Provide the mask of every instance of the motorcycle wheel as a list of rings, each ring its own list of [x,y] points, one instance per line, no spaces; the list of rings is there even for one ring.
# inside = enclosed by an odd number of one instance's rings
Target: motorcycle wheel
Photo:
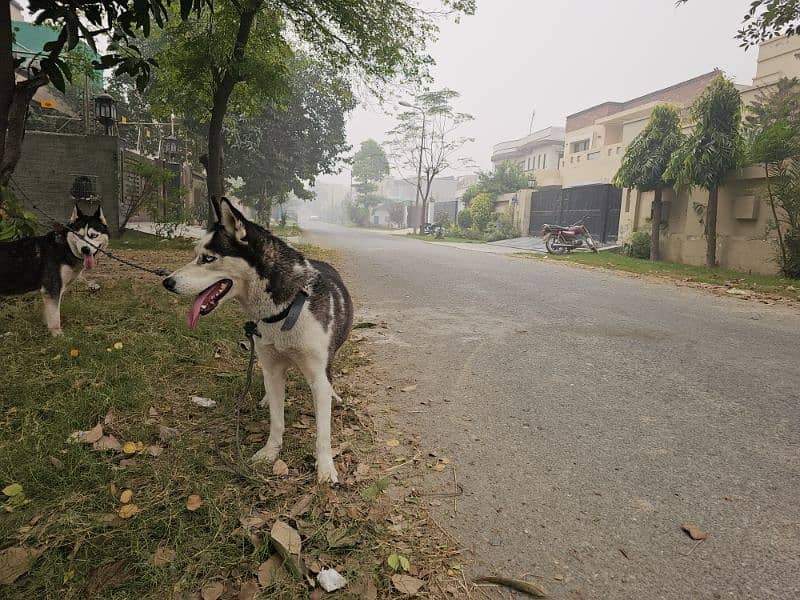
[[[562,254],[567,250],[565,247],[554,246],[555,243],[562,243],[563,245],[563,240],[561,240],[561,236],[556,236],[550,235],[545,241],[545,245],[548,253],[557,255]]]

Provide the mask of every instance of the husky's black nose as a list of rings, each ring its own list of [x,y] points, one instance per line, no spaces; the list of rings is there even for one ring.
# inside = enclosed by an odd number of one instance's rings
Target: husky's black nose
[[[89,254],[90,256],[91,251],[89,247],[85,246],[81,248],[82,255],[83,254],[88,256]]]
[[[168,290],[174,292],[176,284],[175,279],[172,277],[166,277],[162,282],[163,286]]]

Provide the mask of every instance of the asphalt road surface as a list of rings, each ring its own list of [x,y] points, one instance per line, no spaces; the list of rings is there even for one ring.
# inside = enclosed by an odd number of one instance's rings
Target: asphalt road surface
[[[385,343],[372,345],[378,360],[398,384],[417,382],[416,392],[395,395],[393,402],[404,425],[421,436],[423,447],[439,449],[454,461],[464,492],[455,518],[443,519],[457,537],[503,575],[540,575],[553,598],[674,599],[728,598],[732,599],[800,598],[800,309],[718,296],[699,290],[564,265],[470,251],[377,233],[317,224],[309,234],[318,244],[342,250],[345,276],[361,314],[388,321]],[[680,528],[691,522],[710,535],[698,546]]]

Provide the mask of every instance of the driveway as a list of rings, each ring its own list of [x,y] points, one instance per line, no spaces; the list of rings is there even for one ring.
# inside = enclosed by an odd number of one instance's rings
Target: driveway
[[[698,290],[551,263],[477,252],[323,224],[309,235],[321,245],[340,249],[346,259],[344,273],[362,317],[386,321],[387,329],[370,346],[379,368],[375,396],[387,395],[407,435],[418,435],[422,447],[451,458],[464,491],[454,515],[449,498],[431,504],[445,526],[500,574],[541,576],[552,598],[674,599],[727,598],[743,599],[798,598],[800,594],[800,315],[796,309],[714,296]],[[710,535],[698,546],[680,528],[692,522]],[[448,490],[450,474],[433,472],[425,484]],[[415,382],[416,391],[396,391]]]

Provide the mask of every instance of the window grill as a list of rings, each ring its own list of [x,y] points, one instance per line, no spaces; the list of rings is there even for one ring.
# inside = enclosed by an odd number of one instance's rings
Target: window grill
[[[98,202],[99,198],[97,191],[97,175],[75,174],[69,193],[73,201],[90,202]]]

